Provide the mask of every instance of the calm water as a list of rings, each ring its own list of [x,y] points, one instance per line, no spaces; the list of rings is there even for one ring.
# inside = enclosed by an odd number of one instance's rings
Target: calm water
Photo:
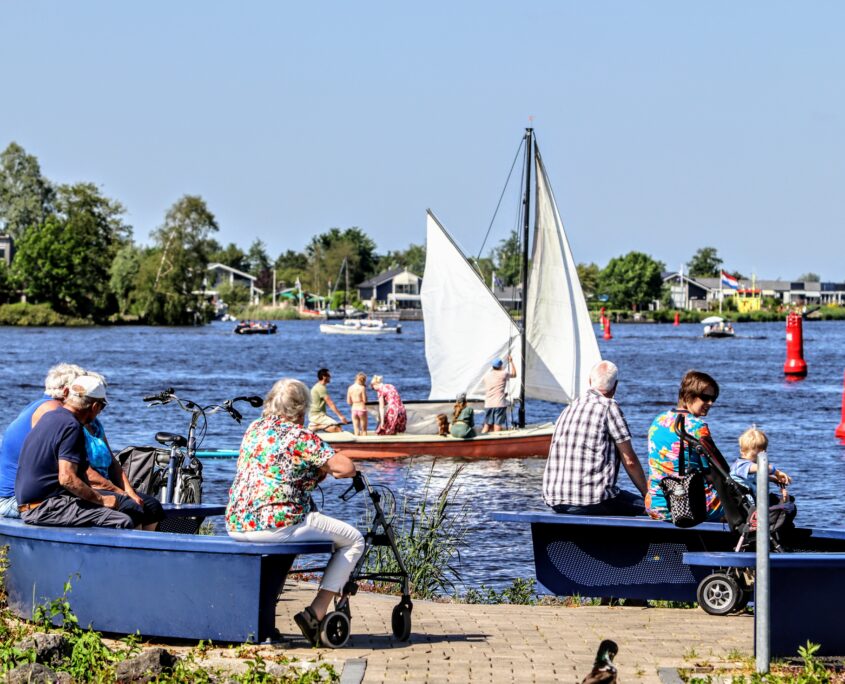
[[[41,393],[44,372],[55,363],[68,360],[104,373],[110,384],[110,404],[103,417],[113,448],[134,444],[152,444],[155,431],[185,432],[188,416],[172,406],[148,408],[140,398],[172,385],[181,396],[212,404],[240,394],[264,394],[278,377],[295,376],[311,385],[318,367],[332,368],[334,381],[329,391],[338,403],[357,371],[382,374],[408,399],[426,398],[429,386],[422,323],[403,323],[403,335],[369,338],[320,335],[317,321],[280,322],[277,336],[233,336],[231,324],[218,323],[202,328],[0,329],[0,349],[4,350],[0,378],[7,404],[0,418],[0,427],[9,423],[23,406]],[[658,412],[674,404],[680,377],[690,367],[708,371],[721,383],[721,396],[707,420],[716,440],[729,459],[735,457],[737,436],[754,422],[770,436],[770,456],[777,466],[794,476],[792,491],[798,499],[800,524],[815,526],[841,526],[845,520],[845,450],[832,435],[839,422],[845,357],[845,322],[806,322],[804,330],[809,377],[788,383],[782,373],[785,350],[784,323],[738,325],[735,339],[716,340],[700,338],[700,325],[615,325],[611,342],[600,340],[603,356],[616,362],[621,370],[618,398],[630,425],[641,460],[645,463],[647,426]],[[543,507],[540,493],[543,459],[467,462],[460,481],[462,497],[473,509],[470,545],[462,555],[466,583],[504,584],[513,576],[533,576],[529,530],[504,528],[488,519],[493,510]],[[432,466],[432,459],[363,463],[372,480],[391,486],[399,496],[419,492]],[[206,501],[224,502],[234,471],[234,460],[206,460]],[[221,413],[210,418],[205,447],[237,448],[243,428]],[[336,499],[342,484],[330,483],[324,487],[325,511],[353,522],[359,520],[361,502],[343,505]],[[537,401],[527,407],[530,422],[554,420],[561,407]],[[444,480],[458,462],[441,458],[434,463],[434,483]],[[257,417],[259,410],[246,407],[247,421]],[[633,487],[622,474],[623,486]]]

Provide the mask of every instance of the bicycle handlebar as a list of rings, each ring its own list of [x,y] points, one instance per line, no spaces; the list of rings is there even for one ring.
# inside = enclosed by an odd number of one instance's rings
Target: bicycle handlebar
[[[181,409],[194,414],[213,414],[220,411],[225,411],[238,423],[242,422],[243,416],[234,406],[235,403],[241,401],[249,403],[253,407],[263,406],[263,400],[258,395],[240,396],[225,401],[221,404],[212,404],[204,407],[191,400],[179,398],[175,393],[173,388],[169,388],[157,394],[143,397],[143,401],[155,405],[162,405],[175,401]]]

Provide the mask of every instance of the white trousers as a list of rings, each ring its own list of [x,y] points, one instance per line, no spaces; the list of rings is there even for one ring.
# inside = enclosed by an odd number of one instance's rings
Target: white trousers
[[[230,536],[237,540],[253,542],[320,541],[331,541],[335,548],[321,581],[320,588],[335,593],[340,594],[357,562],[364,551],[364,538],[356,528],[340,520],[312,511],[298,524],[273,530],[266,530],[246,532],[229,532]]]

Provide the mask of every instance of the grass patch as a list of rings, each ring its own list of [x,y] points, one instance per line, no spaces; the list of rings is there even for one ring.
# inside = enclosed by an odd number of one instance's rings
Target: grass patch
[[[93,321],[65,316],[54,311],[48,304],[15,303],[0,305],[0,325],[41,327],[52,326],[80,327],[93,325]]]

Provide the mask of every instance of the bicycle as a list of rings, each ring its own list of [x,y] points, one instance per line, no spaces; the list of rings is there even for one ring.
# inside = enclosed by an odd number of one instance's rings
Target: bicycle
[[[156,441],[169,449],[168,453],[157,449],[149,493],[159,498],[162,503],[201,503],[202,495],[202,463],[196,455],[197,448],[204,438],[207,427],[207,416],[220,412],[225,412],[239,424],[244,417],[234,405],[238,402],[245,402],[256,408],[262,406],[263,400],[257,396],[239,396],[225,401],[221,404],[213,404],[202,406],[193,400],[179,398],[171,387],[157,394],[143,397],[143,401],[152,406],[157,406],[175,403],[183,410],[191,414],[187,437],[178,434],[166,432],[158,432],[155,436]]]

